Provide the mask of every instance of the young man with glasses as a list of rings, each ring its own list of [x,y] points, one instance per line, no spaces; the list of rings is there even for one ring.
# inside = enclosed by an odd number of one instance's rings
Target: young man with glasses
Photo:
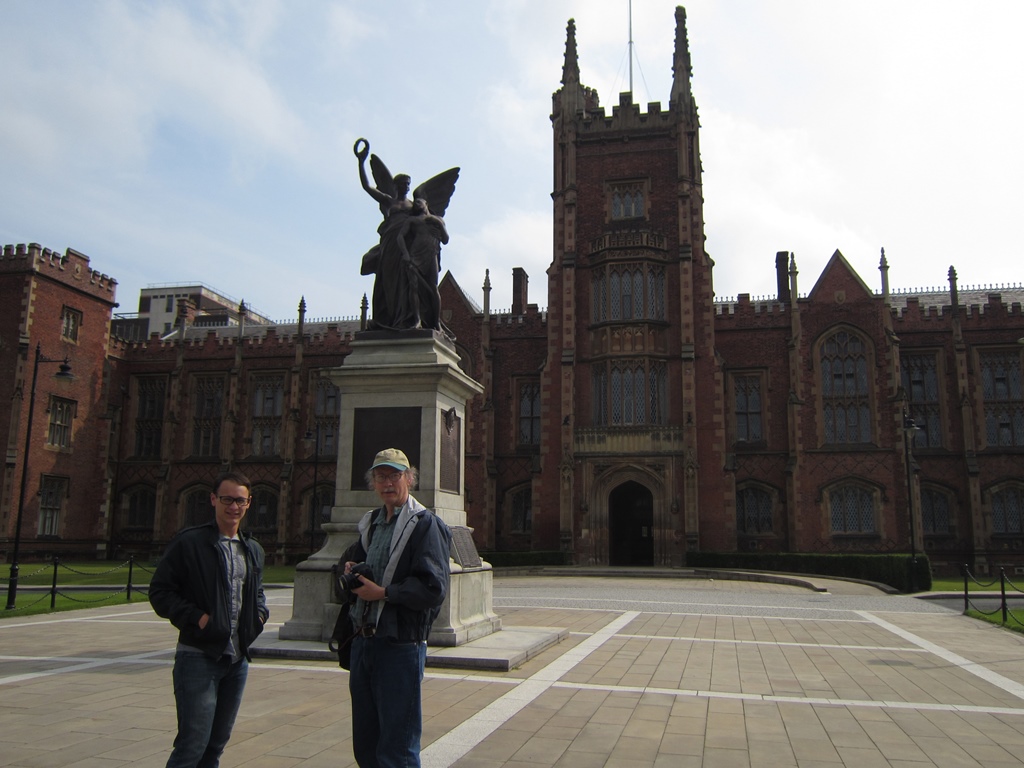
[[[249,478],[238,472],[225,472],[214,481],[209,499],[215,513],[210,523],[181,530],[166,548],[150,584],[149,599],[158,616],[169,619],[179,632],[172,677],[177,711],[178,730],[167,766],[216,766],[231,734],[246,682],[250,645],[261,632],[269,615],[262,583],[265,550],[247,533],[238,532],[251,500]]]
[[[367,474],[367,483],[378,493],[383,505],[366,513],[358,524],[359,538],[344,554],[346,574],[356,563],[365,561],[373,573],[372,579],[357,575],[363,586],[352,590],[358,599],[351,613],[357,634],[352,642],[349,684],[352,706],[353,751],[360,768],[391,768],[419,766],[422,719],[420,687],[424,670],[428,634],[448,591],[450,575],[449,558],[451,533],[443,521],[411,496],[419,475],[402,451],[394,448],[379,452]]]

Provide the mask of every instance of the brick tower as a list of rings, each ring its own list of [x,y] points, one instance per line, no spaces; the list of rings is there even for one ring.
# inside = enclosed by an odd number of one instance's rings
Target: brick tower
[[[607,563],[614,565],[681,564],[685,549],[727,547],[727,532],[701,528],[702,511],[714,506],[715,519],[721,519],[723,499],[731,505],[724,478],[725,446],[721,375],[715,356],[712,260],[705,251],[698,118],[690,84],[691,72],[684,9],[677,8],[671,99],[666,111],[655,101],[643,112],[630,93],[622,93],[610,116],[600,107],[597,92],[581,84],[573,20],[569,22],[561,88],[553,96],[554,174],[554,246],[549,278],[547,355],[542,380],[541,467],[534,480],[534,541],[560,545],[578,564]]]

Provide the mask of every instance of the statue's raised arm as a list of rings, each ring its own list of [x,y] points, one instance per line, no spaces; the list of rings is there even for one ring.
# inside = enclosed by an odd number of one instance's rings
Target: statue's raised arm
[[[415,203],[407,197],[412,181],[405,173],[392,176],[383,161],[369,153],[369,142],[361,137],[354,144],[353,151],[359,162],[359,176],[362,187],[379,205],[383,219],[378,229],[380,241],[363,256],[361,274],[375,274],[370,329],[399,331],[421,328],[440,330],[439,301],[437,295],[437,282],[441,243],[448,243],[448,233],[442,218],[452,197],[461,170],[457,167],[440,173],[419,185],[414,192]],[[370,185],[365,166],[368,157],[374,184]]]
[[[393,177],[384,162],[377,156],[369,154],[369,142],[361,137],[354,144],[353,151],[359,162],[359,174],[362,187],[379,204],[382,216],[386,219],[394,209],[408,210],[412,207],[407,197],[411,181],[409,175],[401,174]],[[371,188],[366,173],[365,164],[368,156],[375,186]]]

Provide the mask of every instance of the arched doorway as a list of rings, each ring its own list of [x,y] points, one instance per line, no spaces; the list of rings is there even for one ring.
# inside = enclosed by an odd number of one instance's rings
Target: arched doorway
[[[609,564],[615,566],[654,565],[653,528],[653,495],[644,485],[634,481],[627,481],[611,491],[608,502],[609,520]]]

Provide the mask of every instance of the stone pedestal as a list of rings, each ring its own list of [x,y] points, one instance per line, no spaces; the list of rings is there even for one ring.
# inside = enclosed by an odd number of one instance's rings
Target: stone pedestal
[[[493,596],[492,573],[490,564],[484,562],[481,567],[463,570],[459,565],[453,564],[449,593],[431,629],[427,644],[434,646],[457,646],[490,634],[501,629],[501,621],[493,611]]]
[[[341,411],[335,500],[330,523],[322,525],[328,537],[322,550],[297,566],[292,618],[279,630],[282,640],[325,640],[329,637],[339,609],[333,598],[330,570],[357,535],[357,523],[367,510],[379,507],[380,500],[364,478],[376,453],[385,448],[400,448],[419,471],[419,485],[412,495],[451,526],[465,526],[466,519],[463,494],[465,406],[469,398],[483,391],[481,386],[459,368],[455,346],[441,334],[433,331],[358,333],[343,365],[329,374],[340,390]],[[501,624],[491,609],[491,573],[489,564],[469,568],[453,563],[451,592],[429,638],[433,644],[454,645],[499,629]]]

